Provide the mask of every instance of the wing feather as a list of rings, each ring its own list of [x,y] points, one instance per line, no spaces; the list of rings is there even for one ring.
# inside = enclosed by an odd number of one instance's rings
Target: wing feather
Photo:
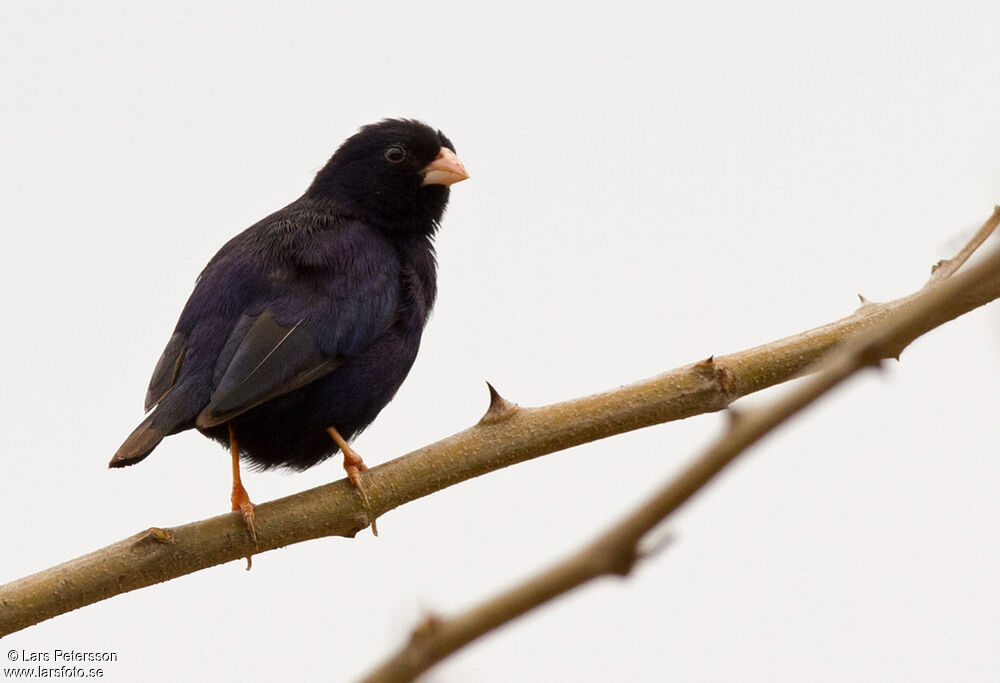
[[[230,358],[227,353],[220,354],[220,366],[216,370],[216,376],[221,375],[209,403],[197,417],[196,424],[201,428],[216,426],[266,401],[304,386],[334,370],[344,359],[340,356],[323,353],[319,348],[315,336],[301,320],[289,326],[278,324],[270,311],[266,311],[247,324],[241,320],[231,336],[223,349],[235,348]]]
[[[165,349],[155,367],[146,394],[144,407],[147,412],[162,400],[173,388],[176,383],[187,348],[188,338],[186,334],[175,332],[168,341]]]

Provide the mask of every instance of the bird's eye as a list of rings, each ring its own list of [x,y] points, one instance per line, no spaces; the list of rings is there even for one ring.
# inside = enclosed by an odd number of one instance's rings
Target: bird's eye
[[[386,149],[384,155],[385,159],[392,163],[398,163],[402,161],[406,158],[406,153],[405,149],[397,145],[392,145]]]

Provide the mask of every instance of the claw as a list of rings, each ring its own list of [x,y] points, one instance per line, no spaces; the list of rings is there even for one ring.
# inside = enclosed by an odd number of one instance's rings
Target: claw
[[[236,489],[234,488],[232,500],[233,506],[233,511],[240,511],[243,517],[244,523],[255,545],[257,545],[258,541],[255,526],[255,509],[253,504],[249,499],[248,495],[241,485],[238,490],[243,494],[239,497]]]

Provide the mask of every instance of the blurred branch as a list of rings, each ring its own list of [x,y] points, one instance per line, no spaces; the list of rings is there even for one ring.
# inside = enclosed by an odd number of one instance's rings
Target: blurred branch
[[[645,537],[743,452],[767,434],[862,368],[879,365],[926,330],[927,321],[938,319],[939,311],[986,284],[1000,279],[1000,249],[995,250],[985,262],[961,275],[936,284],[955,272],[996,226],[1000,216],[999,206],[986,224],[991,230],[979,233],[956,258],[942,263],[958,263],[946,275],[929,281],[927,295],[912,305],[898,309],[879,324],[839,346],[810,370],[814,373],[793,391],[765,406],[733,413],[726,433],[657,492],[582,549],[521,584],[454,617],[428,616],[414,631],[405,646],[362,680],[366,683],[394,683],[410,681],[462,647],[539,606],[601,576],[627,576],[644,554],[640,547]]]
[[[842,320],[752,349],[687,365],[654,377],[598,394],[538,408],[517,407],[492,390],[489,410],[475,426],[368,470],[363,477],[371,508],[365,507],[355,489],[343,480],[256,506],[257,545],[249,539],[240,515],[234,512],[168,529],[153,528],[73,560],[0,586],[0,637],[49,618],[110,597],[254,554],[319,537],[338,535],[351,537],[380,515],[406,503],[465,480],[542,455],[642,427],[723,409],[735,399],[796,377],[839,342],[869,330],[899,311],[921,306],[938,286],[951,285],[957,278],[891,302],[875,304],[869,302]],[[923,316],[911,334],[882,349],[886,357],[896,357],[918,335],[1000,297],[1000,276],[965,286]]]

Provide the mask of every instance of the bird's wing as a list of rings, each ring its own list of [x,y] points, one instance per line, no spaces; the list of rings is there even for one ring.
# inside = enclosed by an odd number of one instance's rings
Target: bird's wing
[[[197,417],[196,427],[203,428],[219,425],[264,402],[302,387],[332,372],[347,359],[360,353],[388,328],[396,314],[399,300],[399,268],[393,254],[369,248],[348,259],[343,256],[351,251],[339,249],[340,259],[329,258],[325,263],[337,263],[336,268],[326,268],[326,275],[296,282],[289,280],[280,288],[269,293],[264,306],[256,303],[245,309],[218,355],[212,380],[213,390],[208,404]],[[338,242],[327,248],[343,247]]]
[[[313,330],[301,320],[290,325],[278,324],[269,310],[257,316],[244,315],[237,324],[222,350],[217,367],[217,381],[209,403],[197,417],[196,424],[200,429],[218,425],[268,400],[299,388],[331,372],[343,362],[343,356],[335,353],[324,353]]]
[[[174,387],[187,349],[188,341],[187,335],[180,332],[175,332],[168,341],[167,345],[155,367],[146,394],[144,407],[147,412],[160,402]]]
[[[185,384],[200,393],[180,402],[171,417],[171,429],[194,418],[189,410],[196,411],[197,428],[216,426],[264,402],[308,384],[335,370],[344,360],[361,352],[389,327],[396,313],[400,294],[399,263],[391,242],[380,240],[370,227],[352,220],[315,235],[304,229],[288,229],[299,225],[285,208],[232,239],[216,254],[199,277],[172,336],[152,375],[146,399],[147,411]],[[201,403],[200,388],[210,386],[207,403]]]

